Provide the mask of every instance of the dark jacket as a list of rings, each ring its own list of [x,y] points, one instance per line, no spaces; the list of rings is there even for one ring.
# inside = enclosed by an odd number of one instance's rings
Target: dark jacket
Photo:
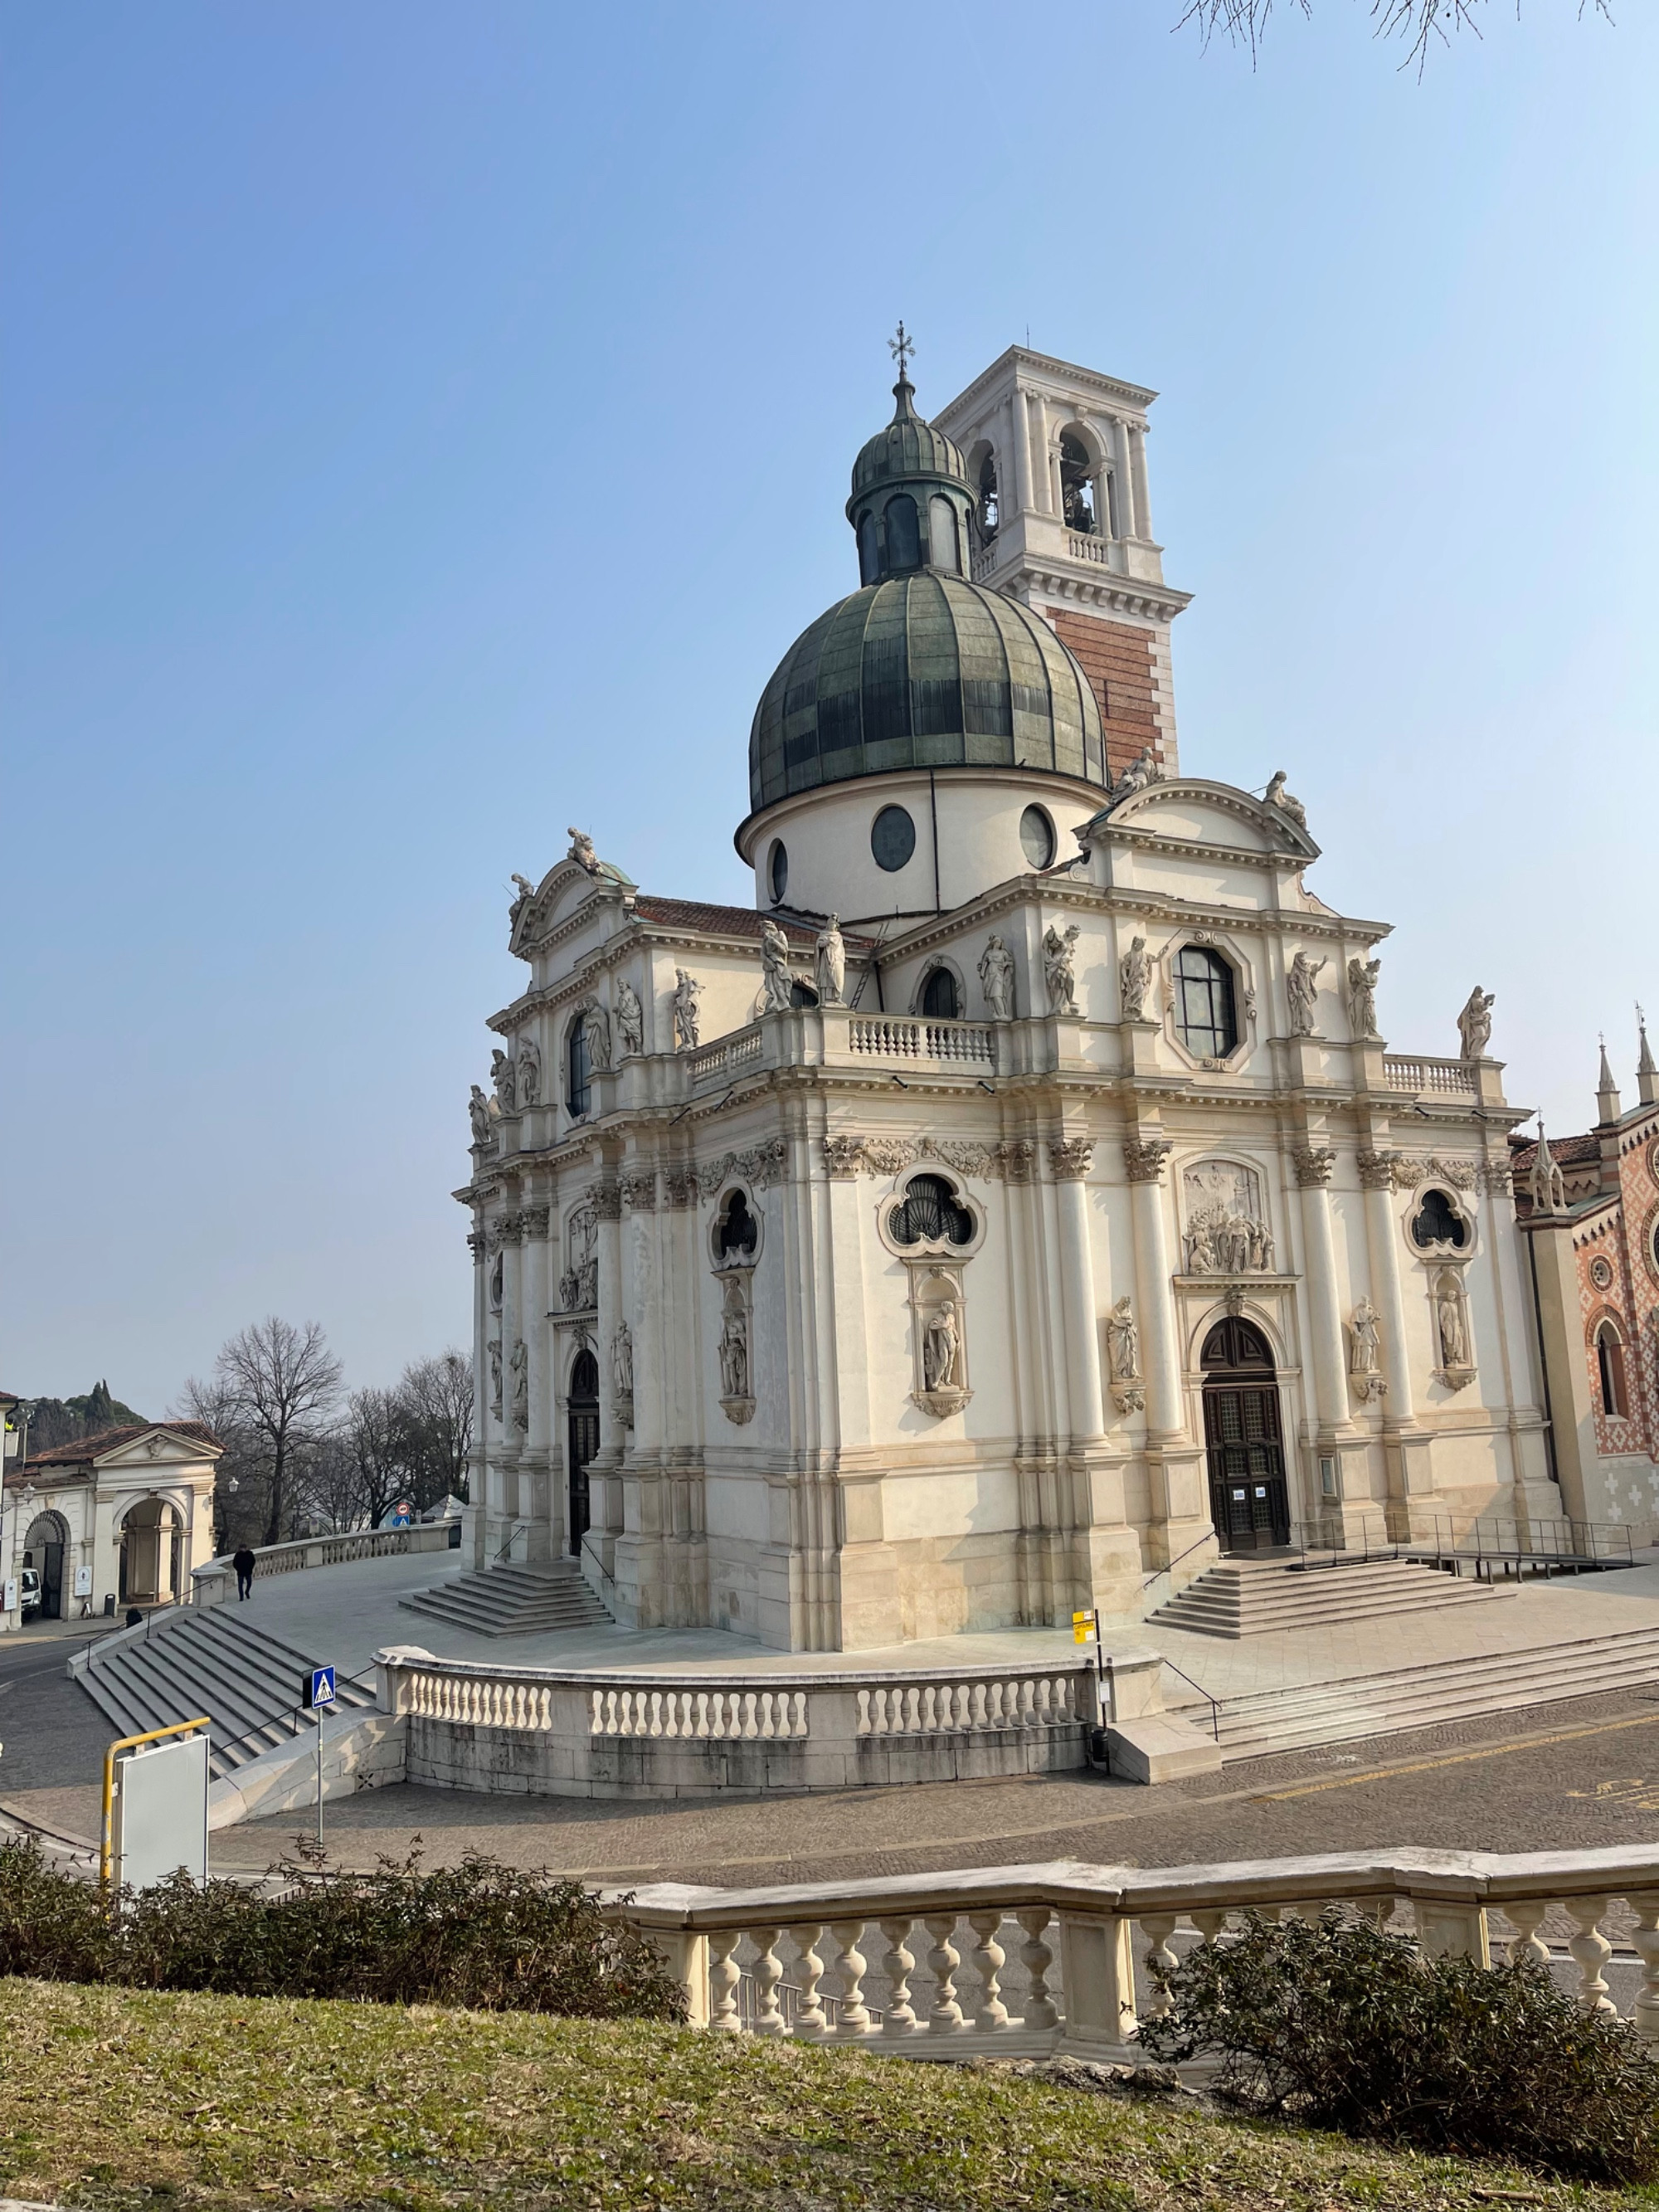
[[[255,1553],[246,1547],[243,1547],[234,1555],[232,1562],[234,1568],[239,1575],[252,1575],[255,1569],[257,1563]]]

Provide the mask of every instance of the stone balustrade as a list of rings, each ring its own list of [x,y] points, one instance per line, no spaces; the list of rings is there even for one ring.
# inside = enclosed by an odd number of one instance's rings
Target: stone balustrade
[[[1384,1077],[1390,1088],[1419,1095],[1476,1095],[1479,1086],[1477,1068],[1472,1064],[1458,1060],[1383,1055]]]
[[[851,1882],[739,1891],[663,1884],[606,1898],[612,1910],[650,1933],[684,1984],[691,2021],[727,2033],[786,2034],[922,2057],[1045,2055],[1059,2047],[1081,2055],[1132,2057],[1140,2018],[1169,2008],[1159,1978],[1194,1943],[1225,1941],[1230,1922],[1246,1911],[1312,1918],[1328,1905],[1411,1936],[1425,1955],[1466,1954],[1486,1963],[1522,1948],[1545,1962],[1588,2012],[1623,2013],[1648,2042],[1659,2041],[1659,1848],[1513,1856],[1410,1849],[1204,1867],[1141,1869],[1060,1862]]]
[[[1121,1771],[1144,1780],[1216,1764],[1215,1746],[1162,1712],[1161,1657],[1152,1650],[1115,1655],[1103,1688],[1090,1657],[910,1672],[868,1670],[683,1674],[535,1668],[440,1659],[413,1645],[377,1652],[380,1708],[407,1723],[407,1778],[453,1787],[537,1794],[617,1796],[707,1796],[729,1790],[790,1792],[1077,1769],[1089,1763],[1092,1731],[1103,1727]]]
[[[764,1040],[761,1024],[757,1021],[686,1055],[688,1079],[694,1090],[727,1079],[763,1064]]]
[[[452,1546],[452,1522],[439,1522],[407,1527],[342,1533],[255,1548],[256,1579],[375,1558],[448,1550]],[[191,1571],[195,1601],[198,1606],[219,1604],[234,1595],[235,1573],[229,1558],[215,1559]]]
[[[988,1068],[994,1064],[994,1030],[988,1024],[877,1016],[853,1018],[848,1024],[848,1048],[855,1054],[882,1059],[914,1060],[929,1059],[982,1065]]]

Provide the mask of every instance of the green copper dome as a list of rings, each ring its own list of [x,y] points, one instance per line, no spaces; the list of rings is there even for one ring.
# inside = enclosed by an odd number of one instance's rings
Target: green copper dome
[[[896,405],[893,421],[863,446],[854,465],[848,513],[850,520],[862,495],[881,486],[913,479],[941,479],[967,487],[967,467],[962,451],[947,437],[914,412],[914,389],[903,375],[894,389]]]
[[[1019,603],[932,564],[869,584],[829,610],[791,647],[766,688],[754,717],[750,749],[751,811],[799,791],[871,775],[915,767],[997,766],[1039,768],[1108,787],[1099,707],[1083,670],[1044,621]]]

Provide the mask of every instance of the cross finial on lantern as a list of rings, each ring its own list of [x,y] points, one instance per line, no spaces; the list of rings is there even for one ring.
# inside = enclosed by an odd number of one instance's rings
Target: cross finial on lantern
[[[915,349],[913,339],[907,331],[901,318],[895,337],[888,341],[890,351],[896,361],[901,381],[907,380],[907,364]]]

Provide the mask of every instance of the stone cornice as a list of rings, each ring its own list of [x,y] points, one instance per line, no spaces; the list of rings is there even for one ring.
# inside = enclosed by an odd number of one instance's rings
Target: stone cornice
[[[1018,598],[1020,589],[1039,592],[1079,605],[1092,606],[1158,625],[1169,625],[1190,603],[1194,594],[1148,580],[1119,576],[1082,562],[1062,568],[1054,556],[1044,558],[1025,553],[1002,575],[994,568],[985,572],[983,581],[995,578],[994,587]]]
[[[1004,380],[1011,364],[1024,380],[1020,388],[1036,388],[1048,377],[1066,390],[1058,390],[1052,395],[1059,398],[1080,387],[1098,395],[1102,404],[1121,414],[1127,412],[1142,417],[1158,396],[1156,391],[1109,376],[1103,373],[1015,345],[1009,347],[959,393],[939,407],[932,419],[938,427],[945,428],[947,418],[960,413],[970,414],[994,386]]]

